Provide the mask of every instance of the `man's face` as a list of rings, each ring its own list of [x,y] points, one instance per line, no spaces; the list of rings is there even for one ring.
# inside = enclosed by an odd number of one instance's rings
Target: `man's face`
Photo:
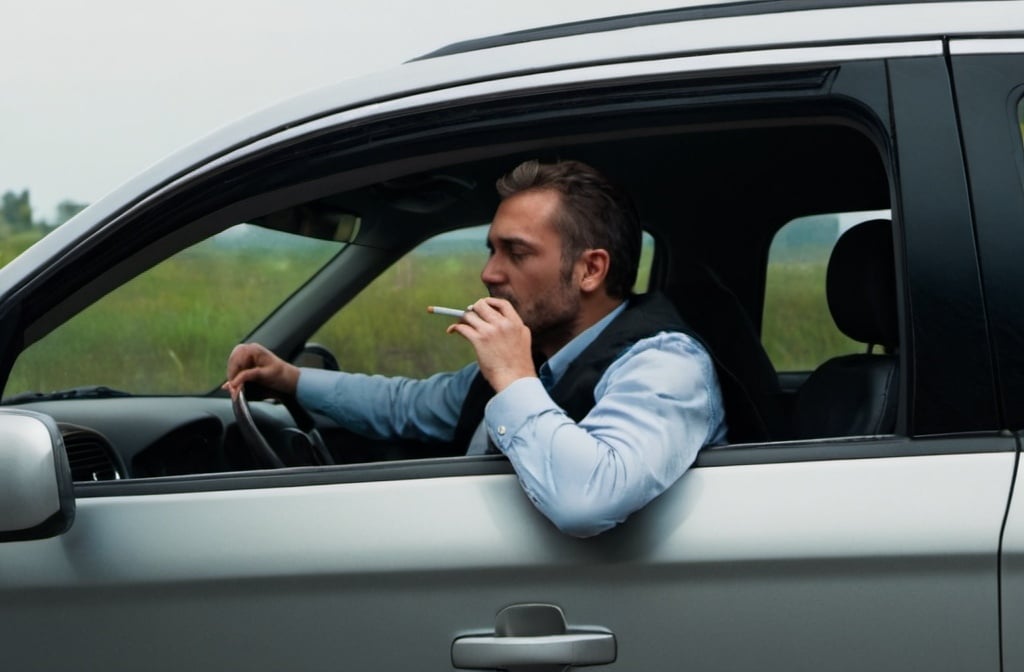
[[[509,300],[533,335],[535,347],[547,340],[566,340],[575,334],[575,326],[580,310],[580,294],[574,282],[575,264],[566,269],[562,256],[562,239],[554,223],[560,204],[560,195],[552,190],[531,190],[514,195],[504,200],[498,208],[488,234],[488,246],[492,253],[480,276],[491,296]]]

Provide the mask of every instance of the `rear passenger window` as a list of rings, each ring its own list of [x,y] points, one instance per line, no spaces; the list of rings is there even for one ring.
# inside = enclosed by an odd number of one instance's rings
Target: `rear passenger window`
[[[839,236],[851,226],[873,219],[891,219],[890,210],[834,213],[801,217],[788,222],[774,236],[769,252],[762,326],[762,342],[775,368],[780,372],[813,370],[824,361],[836,356],[864,352],[866,346],[845,336],[836,326],[829,309],[826,293],[826,274],[829,258]]]

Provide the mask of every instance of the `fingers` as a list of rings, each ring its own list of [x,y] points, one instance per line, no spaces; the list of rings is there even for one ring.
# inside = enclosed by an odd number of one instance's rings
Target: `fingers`
[[[505,321],[511,322],[511,326],[518,327],[522,325],[522,321],[517,312],[508,300],[491,297],[484,297],[470,305],[461,318],[461,322],[479,330],[487,325],[500,325]],[[448,327],[448,334],[458,330],[462,334],[462,330],[452,329],[461,323],[456,323]]]
[[[222,389],[229,391],[233,400],[237,396],[238,392],[249,382],[258,382],[264,372],[260,369],[253,368],[242,370],[229,379],[222,385]]]
[[[518,313],[508,300],[494,297],[485,297],[478,300],[470,306],[470,310],[467,315],[475,314],[486,318],[499,315],[508,319],[518,318]]]
[[[237,377],[240,372],[259,366],[263,362],[269,361],[275,356],[261,345],[254,343],[239,344],[233,349],[229,356],[227,364],[227,378],[230,382]]]
[[[523,377],[535,375],[531,353],[531,335],[514,308],[507,300],[488,297],[476,301],[459,321],[448,326],[447,332],[460,334],[473,346],[482,373],[496,391],[500,391],[513,381]]]
[[[262,346],[255,344],[243,344],[235,347],[229,356],[227,365],[226,380],[222,387],[230,392],[232,399],[236,398],[239,390],[256,375],[258,363],[261,353]]]
[[[237,345],[229,356],[227,366],[227,380],[222,387],[230,392],[233,398],[237,396],[237,391],[247,383],[258,383],[268,388],[287,393],[294,393],[297,386],[299,371],[296,367],[282,360],[269,350],[261,345],[254,343]]]
[[[472,341],[474,337],[492,332],[496,329],[500,329],[521,324],[517,313],[507,300],[485,297],[470,305],[459,321],[448,326],[446,330],[449,334],[458,333]]]

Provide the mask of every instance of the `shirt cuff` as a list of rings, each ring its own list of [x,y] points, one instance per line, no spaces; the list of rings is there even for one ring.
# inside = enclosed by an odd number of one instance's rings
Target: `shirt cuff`
[[[515,381],[493,397],[486,406],[484,419],[488,433],[493,443],[504,453],[512,446],[515,437],[519,436],[524,425],[544,412],[558,409],[539,379],[534,377],[526,377]]]

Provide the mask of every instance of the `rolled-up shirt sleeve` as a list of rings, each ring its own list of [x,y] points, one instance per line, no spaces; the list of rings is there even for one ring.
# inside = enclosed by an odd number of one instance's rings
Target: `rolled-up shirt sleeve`
[[[578,424],[553,402],[538,378],[525,378],[517,381],[490,400],[484,415],[490,440],[509,458],[529,499],[562,531],[579,537],[593,536],[621,522],[672,485],[693,462],[702,446],[723,441],[725,430],[721,396],[711,359],[701,346],[687,335],[671,331],[638,341],[607,369],[594,390],[596,405]]]

